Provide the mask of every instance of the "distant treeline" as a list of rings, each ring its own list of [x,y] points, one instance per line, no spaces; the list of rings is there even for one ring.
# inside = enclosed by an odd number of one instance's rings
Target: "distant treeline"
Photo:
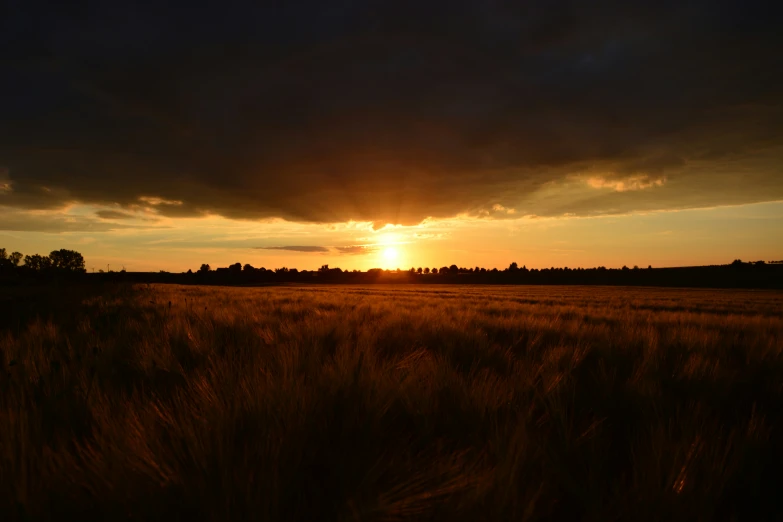
[[[389,270],[378,269],[348,271],[326,265],[311,271],[285,267],[273,269],[256,268],[249,264],[238,263],[213,270],[208,264],[202,264],[199,270],[181,273],[153,272],[100,271],[96,273],[85,273],[83,256],[77,252],[65,249],[52,252],[49,256],[23,256],[17,252],[7,256],[5,249],[0,249],[0,282],[18,282],[48,280],[64,278],[88,282],[118,282],[226,285],[252,285],[296,283],[361,284],[522,284],[653,286],[726,288],[783,288],[783,261],[742,262],[738,259],[727,265],[663,268],[624,267],[617,269],[603,267],[589,268],[559,268],[529,269],[514,262],[504,269],[467,268],[454,265],[437,268],[417,268]]]
[[[163,272],[159,273],[93,274],[98,277],[110,277],[141,282],[166,282],[188,284],[247,285],[286,283],[373,284],[514,284],[607,285],[736,288],[783,288],[783,264],[771,263],[747,263],[736,261],[730,265],[666,268],[631,268],[611,269],[603,267],[591,268],[564,268],[528,269],[513,263],[506,269],[461,268],[455,265],[430,270],[414,268],[407,270],[392,270],[372,269],[365,272],[357,271],[345,271],[325,265],[316,271],[302,271],[284,268],[272,270],[257,269],[247,265],[178,274]]]
[[[0,248],[0,282],[8,282],[32,280],[65,279],[78,278],[86,273],[85,264],[82,254],[73,250],[63,249],[53,251],[48,255],[24,255],[19,252],[13,252],[9,254],[5,248]]]

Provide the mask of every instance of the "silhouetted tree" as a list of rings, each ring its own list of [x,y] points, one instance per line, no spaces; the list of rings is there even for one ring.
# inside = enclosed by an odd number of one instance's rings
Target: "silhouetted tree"
[[[233,264],[228,267],[229,269],[232,274],[237,274],[241,273],[242,269],[242,264],[239,262]]]
[[[516,272],[518,269],[518,265],[516,262],[512,262],[509,266],[508,271],[512,272]]]
[[[49,269],[51,265],[51,259],[47,256],[42,256],[38,254],[31,255],[33,256],[27,255],[24,258],[24,266],[31,270],[39,272],[44,271]]]
[[[49,256],[51,268],[58,271],[76,273],[85,273],[85,264],[83,256],[77,251],[65,249],[59,249],[61,250],[52,251]]]
[[[418,274],[422,274],[423,270],[422,267],[418,267],[416,271]]]
[[[448,269],[449,273],[453,274],[457,274],[460,271],[457,265],[451,265]]]
[[[434,274],[438,274],[438,269],[436,268],[432,268],[431,273]]]
[[[210,272],[211,268],[209,264],[202,264],[198,272],[201,273],[206,273]]]
[[[243,268],[244,271],[247,272],[252,272],[256,269],[251,265],[249,264],[245,264]]]
[[[0,268],[7,267],[17,267],[22,259],[23,258],[22,254],[18,252],[14,252],[9,255],[7,254],[7,250],[4,248],[0,248]]]
[[[423,269],[423,273],[425,274],[429,274],[430,272],[430,268],[426,267]]]

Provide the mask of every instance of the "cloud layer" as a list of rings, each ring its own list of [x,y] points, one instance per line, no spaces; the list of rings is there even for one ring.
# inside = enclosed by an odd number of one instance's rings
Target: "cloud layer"
[[[376,252],[381,248],[375,245],[352,245],[350,246],[341,246],[335,247],[338,253],[342,254],[353,255],[360,255],[371,254]]]
[[[160,215],[176,217],[213,213],[236,219],[279,217],[293,221],[336,222],[349,220],[412,224],[428,217],[489,214],[496,218],[525,215],[583,215],[732,204],[783,199],[783,44],[778,5],[749,2],[660,2],[653,4],[612,0],[589,3],[543,0],[528,2],[365,2],[354,8],[318,3],[249,8],[222,3],[211,8],[164,5],[124,7],[114,3],[82,2],[71,8],[30,0],[0,13],[0,71],[5,79],[0,90],[0,205],[29,209],[55,208],[69,202],[151,208]],[[123,219],[117,209],[100,217]]]
[[[316,253],[322,253],[329,252],[328,248],[321,246],[267,246],[265,247],[255,247],[256,249],[273,250],[293,251],[297,252]]]
[[[74,216],[63,213],[42,211],[30,213],[19,209],[0,209],[0,230],[5,231],[62,233],[67,232],[111,232],[119,230],[139,228],[138,226],[97,220],[88,216]]]

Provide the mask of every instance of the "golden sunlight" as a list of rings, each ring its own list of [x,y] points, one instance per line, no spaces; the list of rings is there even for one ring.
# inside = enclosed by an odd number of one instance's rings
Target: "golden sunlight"
[[[387,247],[383,252],[383,257],[386,263],[390,265],[397,261],[399,257],[399,251],[394,247]]]

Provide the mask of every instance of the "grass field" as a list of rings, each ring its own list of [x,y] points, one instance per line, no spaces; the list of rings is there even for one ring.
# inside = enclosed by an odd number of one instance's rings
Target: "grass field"
[[[3,520],[316,520],[783,520],[783,497],[779,496],[783,459],[783,292],[585,287],[427,287],[421,286],[225,288],[220,287],[140,286],[8,290],[0,309],[0,507]]]

